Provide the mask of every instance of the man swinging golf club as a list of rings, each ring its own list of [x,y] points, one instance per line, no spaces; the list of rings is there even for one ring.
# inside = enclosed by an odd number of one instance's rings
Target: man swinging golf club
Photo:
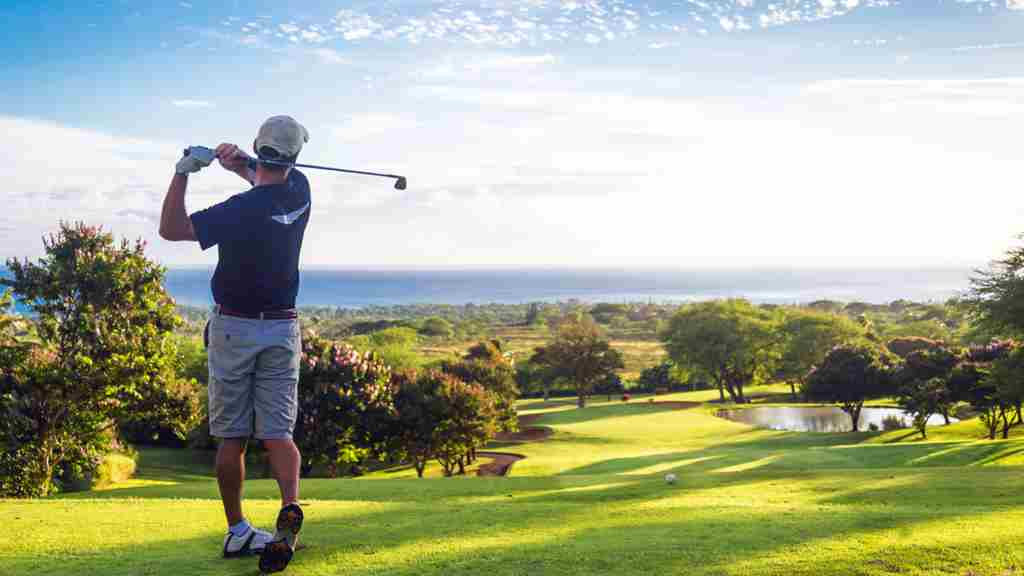
[[[297,415],[297,390],[301,350],[300,333],[295,304],[299,283],[298,262],[311,205],[309,182],[301,172],[285,164],[294,163],[308,137],[306,129],[289,116],[274,116],[263,123],[254,142],[255,160],[231,144],[222,144],[213,152],[187,154],[179,161],[164,202],[159,235],[169,241],[197,241],[203,250],[218,245],[220,258],[211,282],[216,309],[207,326],[209,361],[209,414],[211,435],[220,439],[216,462],[217,477],[229,529],[222,547],[226,558],[260,553],[260,572],[282,572],[292,558],[304,517],[298,499],[300,455],[292,437]],[[273,534],[252,527],[242,513],[241,501],[246,443],[250,435],[263,442],[281,493],[282,505]],[[226,170],[236,173],[252,185],[251,189],[188,217],[184,200],[189,175],[209,165],[216,158]]]

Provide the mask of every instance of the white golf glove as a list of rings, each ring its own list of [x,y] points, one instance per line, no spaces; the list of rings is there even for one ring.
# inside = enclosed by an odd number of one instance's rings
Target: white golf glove
[[[197,172],[203,168],[210,165],[216,157],[215,152],[211,149],[201,146],[193,146],[186,150],[186,154],[176,163],[176,173],[181,174],[185,174]]]

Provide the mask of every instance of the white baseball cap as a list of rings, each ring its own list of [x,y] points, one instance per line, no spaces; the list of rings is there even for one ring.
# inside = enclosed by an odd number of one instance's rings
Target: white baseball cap
[[[261,125],[254,144],[257,155],[262,148],[268,147],[277,152],[280,157],[288,158],[297,156],[305,143],[309,140],[308,131],[292,117],[284,115],[270,117]]]

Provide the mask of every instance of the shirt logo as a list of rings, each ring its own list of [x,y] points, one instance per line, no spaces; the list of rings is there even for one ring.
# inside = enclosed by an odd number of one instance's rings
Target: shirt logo
[[[307,204],[295,211],[285,214],[270,216],[275,221],[288,226],[298,220],[306,211],[309,207],[310,203]]]

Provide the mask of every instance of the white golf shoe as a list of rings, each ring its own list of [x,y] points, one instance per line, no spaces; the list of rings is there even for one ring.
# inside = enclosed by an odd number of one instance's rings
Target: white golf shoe
[[[265,545],[273,539],[273,534],[250,526],[248,530],[240,536],[236,536],[229,531],[224,540],[223,551],[224,558],[235,558],[262,554]]]

